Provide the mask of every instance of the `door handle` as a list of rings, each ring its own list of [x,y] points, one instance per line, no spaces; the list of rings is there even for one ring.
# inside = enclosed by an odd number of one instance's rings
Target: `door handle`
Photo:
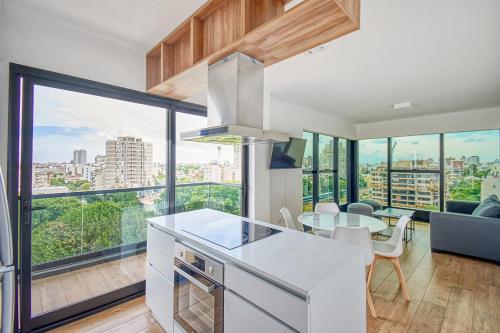
[[[189,281],[191,282],[207,293],[211,293],[215,288],[216,286],[217,285],[213,284],[211,286],[207,286],[180,268],[176,266],[174,266],[174,271],[185,278]]]
[[[42,210],[47,208],[47,206],[34,206],[36,207],[31,206],[30,201],[31,200],[24,200],[23,203],[23,211],[27,213],[31,211],[35,211]]]

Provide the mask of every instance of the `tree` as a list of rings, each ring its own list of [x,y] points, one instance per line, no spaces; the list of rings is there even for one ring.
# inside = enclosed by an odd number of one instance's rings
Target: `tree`
[[[56,176],[50,179],[50,186],[65,186],[65,179]]]
[[[359,177],[359,187],[362,188],[366,188],[368,184],[367,185],[367,181],[364,175],[360,174]]]
[[[166,190],[154,202],[161,208],[151,211],[147,211],[139,199],[143,193],[132,191],[103,194],[95,194],[91,193],[76,197],[66,197],[39,199],[33,201],[33,207],[43,207],[43,209],[33,211],[32,244],[32,260],[33,266],[70,257],[129,244],[133,244],[146,240],[147,218],[153,216],[158,213],[162,214],[166,213]],[[188,211],[208,207],[239,215],[240,211],[240,187],[236,186],[214,185],[199,185],[201,186],[178,187],[176,203],[179,207],[179,211]]]
[[[481,180],[471,179],[473,180],[461,180],[457,185],[453,186],[450,190],[450,195],[451,199],[455,200],[476,201],[480,201],[481,195]]]
[[[85,180],[79,180],[75,181],[67,182],[66,185],[70,191],[74,192],[87,191],[91,190],[93,188],[92,187],[91,183]]]
[[[41,199],[36,204],[44,204],[46,208],[33,213],[32,249],[33,255],[32,261],[34,265],[57,260],[77,255],[101,250],[146,240],[146,219],[149,214],[145,213],[142,205],[139,201],[135,192],[127,192],[102,195],[90,195],[83,199],[72,197],[67,198]]]

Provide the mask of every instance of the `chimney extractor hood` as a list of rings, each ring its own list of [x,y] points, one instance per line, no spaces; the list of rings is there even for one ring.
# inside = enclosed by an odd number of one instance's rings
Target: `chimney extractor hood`
[[[237,52],[208,67],[208,88],[207,105],[208,127],[181,133],[180,140],[232,145],[239,144],[251,144],[277,142],[284,142],[289,140],[289,135],[285,133],[263,129],[263,89],[264,67],[262,63],[240,52]]]

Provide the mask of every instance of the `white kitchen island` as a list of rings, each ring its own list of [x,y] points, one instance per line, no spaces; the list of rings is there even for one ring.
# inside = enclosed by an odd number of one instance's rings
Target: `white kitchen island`
[[[148,234],[148,266],[146,282],[146,300],[155,317],[167,332],[183,332],[174,322],[174,249],[176,242],[193,248],[222,263],[224,267],[224,294],[223,325],[225,333],[268,332],[337,332],[348,333],[366,332],[365,277],[365,268],[361,251],[347,244],[257,221],[243,219],[254,223],[283,231],[230,250],[187,232],[208,223],[213,225],[236,216],[208,209],[203,210],[158,217],[149,219]]]

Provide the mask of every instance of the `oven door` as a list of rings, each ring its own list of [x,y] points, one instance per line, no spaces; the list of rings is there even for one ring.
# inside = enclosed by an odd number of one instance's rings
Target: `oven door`
[[[174,275],[174,320],[178,326],[183,328],[188,333],[199,333],[204,332],[223,333],[223,287],[181,261],[175,258]]]

